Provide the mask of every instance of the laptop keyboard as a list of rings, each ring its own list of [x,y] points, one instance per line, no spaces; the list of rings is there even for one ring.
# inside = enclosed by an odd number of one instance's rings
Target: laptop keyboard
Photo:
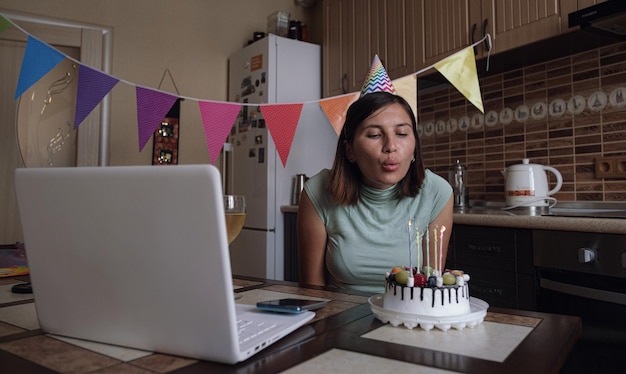
[[[275,323],[258,321],[242,320],[238,320],[237,323],[239,343],[244,343],[258,336],[266,333],[279,326]]]

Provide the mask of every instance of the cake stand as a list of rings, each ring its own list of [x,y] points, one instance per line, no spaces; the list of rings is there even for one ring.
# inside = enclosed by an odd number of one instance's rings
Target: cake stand
[[[418,326],[427,331],[436,328],[445,331],[451,328],[461,330],[467,327],[473,328],[477,325],[482,323],[487,312],[489,305],[482,300],[475,298],[470,298],[470,312],[461,315],[441,317],[427,316],[399,312],[388,310],[383,307],[383,294],[377,294],[368,299],[372,311],[375,316],[384,323],[389,323],[394,326],[398,326],[403,325],[410,329],[412,329]]]

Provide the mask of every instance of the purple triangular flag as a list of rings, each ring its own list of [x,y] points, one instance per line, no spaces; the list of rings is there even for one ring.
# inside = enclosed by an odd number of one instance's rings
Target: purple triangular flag
[[[219,102],[199,101],[199,106],[202,120],[211,163],[215,162],[219,153],[222,148],[225,141],[242,106],[241,104]]]
[[[79,67],[76,107],[74,125],[76,129],[82,122],[108,93],[119,81],[118,79],[81,64]]]
[[[16,92],[15,99],[19,97],[35,83],[61,62],[65,57],[62,53],[29,35],[22,64]]]
[[[162,92],[140,87],[136,87],[137,112],[138,120],[139,151],[141,152],[149,139],[151,137],[174,104],[179,97]]]

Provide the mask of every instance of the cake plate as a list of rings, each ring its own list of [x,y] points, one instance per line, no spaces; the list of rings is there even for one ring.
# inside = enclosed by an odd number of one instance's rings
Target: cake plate
[[[489,306],[485,301],[472,297],[470,299],[470,312],[461,315],[441,317],[427,316],[399,312],[388,310],[383,307],[383,294],[377,294],[368,299],[372,311],[375,316],[384,323],[390,323],[394,326],[398,326],[402,324],[410,329],[420,326],[424,330],[428,331],[435,328],[445,331],[451,328],[461,330],[466,327],[472,328],[478,324],[482,323],[487,312]]]

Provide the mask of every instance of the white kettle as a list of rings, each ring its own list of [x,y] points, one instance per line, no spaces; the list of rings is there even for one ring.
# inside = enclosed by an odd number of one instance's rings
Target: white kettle
[[[506,205],[510,207],[525,206],[548,206],[550,200],[555,201],[555,199],[548,197],[560,191],[563,182],[561,173],[553,167],[529,163],[529,159],[523,159],[521,164],[512,165],[501,171],[505,178],[505,191]],[[552,172],[556,178],[556,185],[553,189],[549,190],[548,181],[546,171]]]

